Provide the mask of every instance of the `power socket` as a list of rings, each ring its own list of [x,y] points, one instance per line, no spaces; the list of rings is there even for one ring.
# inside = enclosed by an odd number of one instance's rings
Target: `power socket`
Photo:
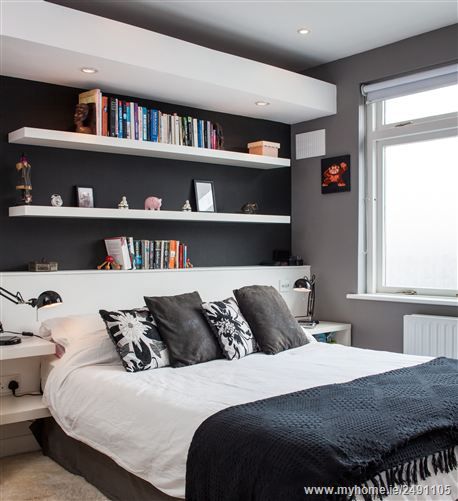
[[[8,395],[12,394],[11,390],[8,387],[9,383],[14,380],[15,381],[19,384],[19,387],[21,387],[21,379],[19,374],[15,374],[11,375],[4,375],[0,376],[0,395]]]

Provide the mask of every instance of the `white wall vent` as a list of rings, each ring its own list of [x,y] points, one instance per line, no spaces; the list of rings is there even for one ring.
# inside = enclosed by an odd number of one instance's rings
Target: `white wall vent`
[[[325,129],[318,130],[304,133],[296,134],[296,160],[314,157],[318,156],[322,156],[326,154],[325,147]]]

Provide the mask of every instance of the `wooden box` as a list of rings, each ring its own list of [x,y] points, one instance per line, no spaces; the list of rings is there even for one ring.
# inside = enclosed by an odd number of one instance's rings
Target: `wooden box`
[[[267,156],[274,157],[278,157],[278,151],[280,147],[280,143],[271,142],[267,141],[259,141],[253,142],[248,144],[249,153],[251,154]]]

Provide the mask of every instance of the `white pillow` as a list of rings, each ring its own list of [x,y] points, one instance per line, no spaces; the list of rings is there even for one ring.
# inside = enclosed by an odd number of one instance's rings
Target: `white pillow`
[[[105,325],[99,314],[90,314],[88,315],[77,315],[50,319],[43,322],[40,327],[39,334],[44,338],[52,341],[66,348],[74,341],[85,335],[101,330],[105,330]]]

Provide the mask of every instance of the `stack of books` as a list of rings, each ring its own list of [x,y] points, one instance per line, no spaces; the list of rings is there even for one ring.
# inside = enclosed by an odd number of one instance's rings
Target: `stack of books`
[[[100,89],[95,89],[79,94],[79,103],[85,103],[91,105],[91,113],[96,116],[90,121],[93,125],[93,133],[98,135],[137,140],[213,149],[223,149],[224,142],[222,129],[219,124],[189,116],[180,116],[175,113],[171,114],[163,113],[159,110],[146,107],[137,103],[103,95]]]
[[[187,245],[177,240],[135,240],[131,237],[120,236],[120,237],[105,238],[105,243],[107,254],[113,257],[118,264],[124,269],[128,270],[133,269],[147,270],[152,269],[181,269],[187,267],[188,253]]]

